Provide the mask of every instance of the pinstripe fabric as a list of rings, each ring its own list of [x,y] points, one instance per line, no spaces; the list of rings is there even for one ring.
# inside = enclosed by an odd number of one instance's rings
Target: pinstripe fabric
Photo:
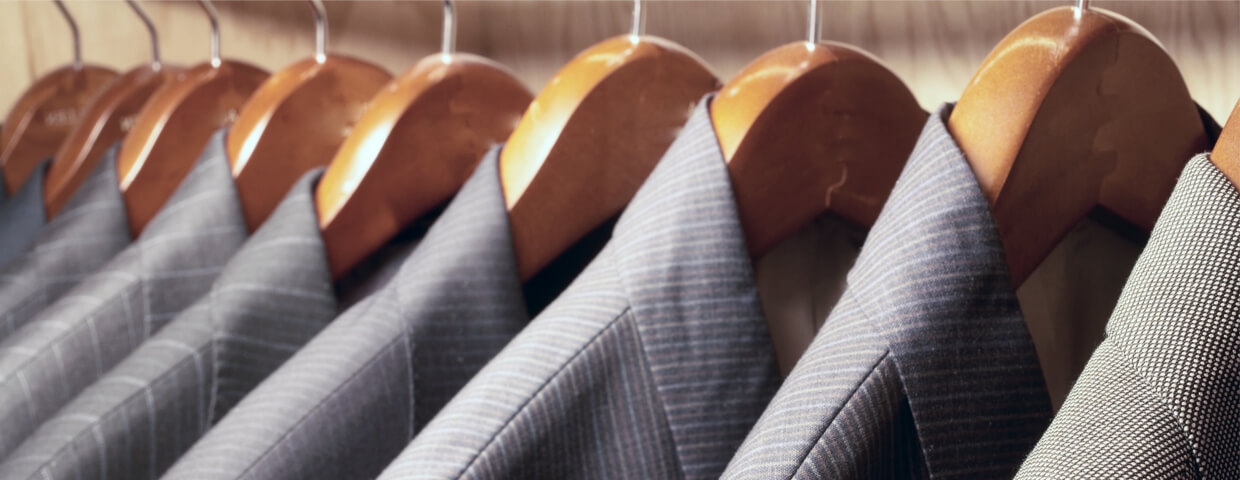
[[[47,221],[44,205],[44,175],[51,159],[49,158],[42,161],[33,171],[27,180],[17,192],[0,206],[0,266],[4,266],[28,248],[38,237],[41,229]]]
[[[848,289],[730,464],[723,478],[855,478],[962,477],[995,478],[1011,475],[1050,419],[1049,400],[1036,356],[1011,287],[1002,248],[986,202],[967,163],[944,126],[950,106],[930,118],[902,174],[849,275]]]
[[[84,388],[91,384],[184,308],[205,293],[227,259],[237,250],[247,234],[224,152],[224,129],[215,134],[193,169],[137,240],[0,344],[0,457],[6,456],[34,429]]]
[[[62,211],[43,228],[34,244],[0,271],[0,340],[8,336],[88,275],[97,270],[131,241],[126,214],[117,181],[116,164],[117,144],[106,151],[100,162],[66,204]]]
[[[1107,336],[1092,357],[1047,432],[1023,464],[1017,478],[1240,478],[1240,305],[1235,294],[1240,287],[1240,193],[1210,161],[1206,154],[1189,161],[1126,285],[1106,329]]]
[[[488,155],[387,286],[341,315],[235,408],[170,470],[166,478],[324,479],[373,478],[460,387],[528,322],[498,172],[497,149]]]
[[[489,364],[449,404],[379,478],[716,478],[777,387],[779,376],[760,307],[726,169],[707,111],[708,95],[618,221],[612,240],[580,277]]]
[[[323,170],[308,173],[292,189],[280,206],[226,266],[210,291],[44,424],[0,466],[0,479],[31,478],[156,478],[196,441],[211,425],[335,316],[336,304],[313,199],[314,186]]]

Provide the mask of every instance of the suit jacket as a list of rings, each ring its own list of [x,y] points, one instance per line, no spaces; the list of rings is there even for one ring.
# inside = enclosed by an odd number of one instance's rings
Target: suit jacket
[[[84,388],[94,382],[193,301],[206,292],[219,271],[246,238],[246,229],[224,151],[224,129],[213,137],[195,166],[136,241],[13,334],[0,343],[0,457],[6,456],[34,429]]]
[[[724,478],[896,478],[963,477],[996,478],[1012,475],[1049,421],[1051,411],[1036,353],[1020,314],[997,231],[971,169],[944,126],[951,107],[945,107],[931,117],[848,278],[848,288],[724,473]]]
[[[387,478],[716,478],[774,392],[780,378],[763,318],[725,164],[707,111],[708,95],[617,222],[612,239],[581,276],[466,385],[379,477]]]
[[[24,251],[35,241],[46,221],[43,190],[44,184],[44,175],[51,159],[49,158],[41,162],[18,191],[0,206],[0,266],[5,266],[14,258]]]
[[[44,424],[0,466],[0,478],[156,478],[250,390],[336,316],[336,302],[312,195],[322,169],[306,174],[291,190],[282,203],[227,264],[210,291]]]
[[[244,400],[171,469],[166,478],[274,479],[373,478],[460,387],[528,322],[499,177],[497,152],[490,152],[388,285],[341,315]]]
[[[1235,298],[1240,279],[1240,193],[1210,161],[1206,154],[1189,161],[1141,256],[1106,328],[1107,337],[1094,353],[1053,422],[1021,468],[1017,478],[1240,478],[1240,305]]]
[[[119,144],[106,151],[100,162],[66,204],[62,211],[42,229],[33,245],[0,270],[0,339],[7,337],[84,278],[100,268],[131,241],[124,204],[118,187],[116,161]]]

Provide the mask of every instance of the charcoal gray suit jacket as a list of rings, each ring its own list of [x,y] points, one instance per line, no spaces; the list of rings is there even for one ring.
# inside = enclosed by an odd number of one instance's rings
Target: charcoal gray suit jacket
[[[36,167],[27,180],[15,193],[0,204],[0,267],[7,265],[11,260],[24,251],[34,242],[47,220],[44,202],[44,176],[51,159],[44,160]],[[0,178],[0,184],[4,179]]]
[[[780,377],[757,294],[750,258],[743,239],[727,169],[707,111],[708,95],[617,222],[610,242],[570,287],[468,383],[379,478],[717,478],[779,384]]]
[[[7,456],[24,438],[83,389],[95,381],[206,291],[227,261],[246,238],[247,233],[225,155],[223,129],[215,134],[192,170],[138,238],[101,268],[0,343],[0,458]]]

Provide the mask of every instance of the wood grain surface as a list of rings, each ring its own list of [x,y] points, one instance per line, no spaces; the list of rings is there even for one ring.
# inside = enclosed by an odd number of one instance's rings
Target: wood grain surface
[[[931,109],[942,102],[955,100],[989,51],[1013,28],[1039,11],[1070,3],[1066,1],[821,1],[822,38],[853,44],[880,57],[909,85],[923,107]],[[562,65],[590,45],[629,30],[631,2],[622,1],[458,1],[458,50],[483,55],[508,65],[536,93]],[[1091,4],[1129,16],[1161,41],[1181,68],[1194,98],[1223,123],[1240,95],[1240,0],[1194,1],[1095,1]],[[723,82],[765,51],[806,36],[806,1],[650,0],[647,6],[647,32],[681,43],[704,58]],[[438,1],[373,0],[327,2],[330,24],[329,50],[365,59],[398,73],[439,47],[441,15]],[[313,54],[313,27],[310,9],[300,1],[219,1],[224,56],[246,61],[272,71]],[[35,78],[71,61],[72,51],[68,29],[50,0],[0,0],[0,108],[7,109]],[[124,71],[150,58],[149,47],[141,23],[121,1],[67,1],[82,31],[84,59]],[[189,65],[204,61],[209,54],[208,22],[194,1],[143,1],[159,29],[165,61]]]

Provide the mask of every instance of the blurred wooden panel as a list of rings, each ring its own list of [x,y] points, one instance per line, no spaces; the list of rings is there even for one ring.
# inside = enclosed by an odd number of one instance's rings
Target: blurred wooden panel
[[[986,54],[1006,33],[1036,12],[1070,2],[1060,1],[824,1],[821,6],[823,38],[857,45],[879,56],[908,83],[926,109],[957,98]],[[630,30],[630,1],[476,1],[458,0],[458,50],[486,55],[511,67],[535,91],[574,55],[599,40]],[[1092,4],[1129,16],[1159,38],[1180,66],[1195,98],[1222,122],[1240,96],[1240,0],[1196,1],[1096,1]],[[674,40],[700,54],[724,80],[764,51],[806,36],[806,1],[657,0],[648,2],[647,33]],[[331,51],[361,57],[397,73],[439,48],[441,21],[439,1],[372,0],[368,1],[328,1]],[[274,70],[313,53],[313,19],[305,2],[287,1],[217,2],[221,15],[224,55]],[[0,1],[0,108],[6,109],[34,78],[72,59],[67,28],[49,0]],[[81,25],[86,60],[124,70],[150,59],[149,43],[140,22],[122,1],[71,1],[66,3]],[[148,1],[144,4],[158,25],[165,61],[184,64],[203,62],[208,54],[208,24],[194,1]]]

